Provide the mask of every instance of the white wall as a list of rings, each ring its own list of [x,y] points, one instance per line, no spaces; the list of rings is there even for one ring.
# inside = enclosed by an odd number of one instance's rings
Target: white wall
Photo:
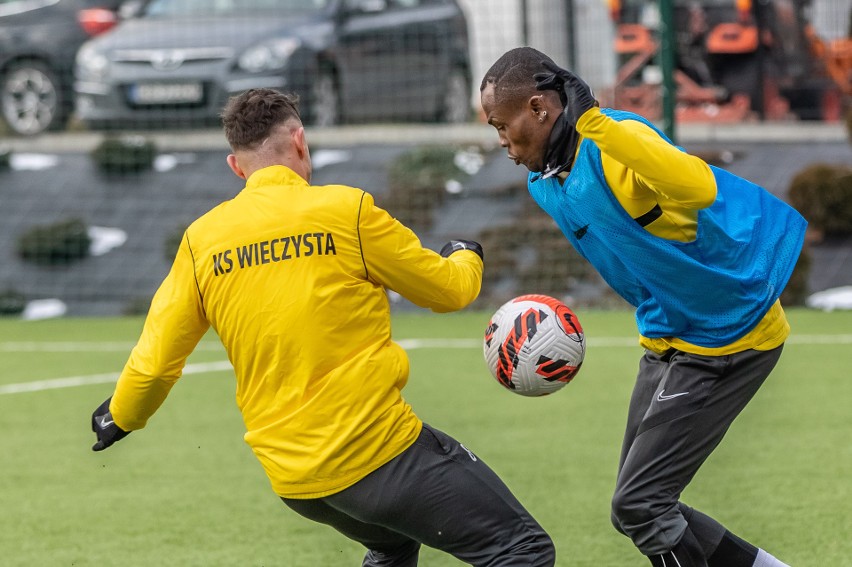
[[[614,25],[609,16],[607,6],[604,0],[574,0],[574,15],[577,23],[576,30],[575,44],[577,51],[575,58],[578,74],[595,89],[601,89],[605,87],[611,87],[615,81],[617,60],[614,49]]]
[[[472,68],[474,95],[478,105],[478,89],[483,76],[490,67],[505,51],[521,45],[520,0],[459,0],[467,18],[471,44]]]
[[[811,7],[811,13],[813,25],[815,30],[820,37],[825,40],[834,40],[848,37],[852,32],[849,28],[850,24],[850,13],[852,13],[852,0],[816,0]]]
[[[474,103],[478,105],[478,88],[483,75],[501,55],[510,49],[523,45],[523,19],[521,15],[522,0],[458,0],[466,13],[470,35],[473,66]],[[577,66],[576,71],[595,88],[612,85],[615,74],[615,59],[613,51],[613,27],[608,17],[605,0],[573,0],[577,35],[575,41],[577,48],[575,59]],[[528,11],[529,45],[549,55],[559,64],[568,66],[568,38],[566,8],[566,0],[527,0]]]

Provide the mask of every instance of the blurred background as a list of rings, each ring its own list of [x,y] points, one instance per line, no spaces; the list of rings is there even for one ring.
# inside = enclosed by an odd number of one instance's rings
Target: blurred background
[[[782,301],[826,309],[852,307],[852,0],[0,0],[0,316],[33,319],[61,316],[105,316],[146,313],[152,295],[167,272],[184,229],[195,218],[243,188],[224,163],[228,150],[217,117],[228,97],[255,86],[298,93],[314,162],[314,184],[339,183],[361,187],[435,249],[450,237],[481,240],[488,258],[480,306],[493,306],[522,293],[548,293],[575,305],[626,307],[571,248],[548,217],[538,210],[525,191],[526,171],[507,160],[492,128],[483,122],[478,95],[481,77],[502,53],[521,44],[536,47],[587,79],[603,105],[635,111],[657,122],[681,147],[755,182],[796,206],[810,222],[808,243]],[[399,309],[412,307],[393,296]]]

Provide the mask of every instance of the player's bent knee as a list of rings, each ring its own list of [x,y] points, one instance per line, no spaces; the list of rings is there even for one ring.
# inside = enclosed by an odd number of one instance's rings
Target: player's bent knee
[[[653,521],[654,517],[651,511],[647,501],[640,501],[634,498],[628,493],[617,491],[612,499],[611,516],[612,522],[618,531],[629,536],[631,532],[631,527],[645,525]]]
[[[541,554],[541,562],[537,564],[543,567],[554,567],[556,558],[556,553],[555,546],[551,538],[547,536],[546,544],[543,548]]]
[[[412,540],[394,549],[374,550],[368,550],[362,562],[362,567],[389,567],[416,566],[418,562],[419,551],[422,544]]]
[[[523,565],[531,565],[535,567],[553,567],[555,563],[556,552],[554,543],[548,534],[543,532],[536,538],[535,545],[535,549],[528,553],[527,558],[528,562]]]
[[[535,567],[554,567],[556,554],[555,546],[550,536],[543,529],[537,529],[526,533],[521,539],[514,542],[509,548],[494,556],[485,563],[490,567],[513,567],[521,565]]]
[[[616,530],[623,535],[626,535],[624,530],[621,525],[620,521],[614,512],[611,512],[610,520],[613,526]]]

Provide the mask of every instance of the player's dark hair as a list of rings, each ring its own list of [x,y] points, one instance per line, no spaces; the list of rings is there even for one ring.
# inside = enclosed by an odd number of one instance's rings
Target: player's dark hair
[[[511,50],[503,54],[491,67],[484,76],[480,87],[480,91],[484,90],[488,84],[492,84],[494,88],[495,101],[500,104],[528,97],[537,92],[534,74],[542,72],[550,72],[542,65],[542,61],[554,62],[549,56],[531,47],[519,47]]]
[[[274,128],[291,120],[300,121],[297,96],[265,88],[251,89],[229,99],[221,114],[225,136],[232,150],[245,149],[252,149],[267,139]]]

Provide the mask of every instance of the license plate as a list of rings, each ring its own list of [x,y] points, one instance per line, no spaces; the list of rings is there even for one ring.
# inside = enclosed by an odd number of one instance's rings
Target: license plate
[[[130,86],[128,95],[131,102],[137,104],[165,104],[196,103],[202,100],[203,96],[203,89],[201,83],[144,83]]]

